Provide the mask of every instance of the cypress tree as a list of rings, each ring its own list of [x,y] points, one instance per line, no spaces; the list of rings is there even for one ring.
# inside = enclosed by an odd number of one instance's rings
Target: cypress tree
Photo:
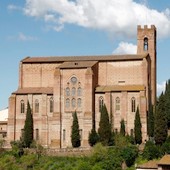
[[[120,123],[121,125],[120,130],[120,134],[123,136],[125,136],[125,123],[123,118]]]
[[[25,122],[24,129],[24,133],[23,137],[24,136],[23,140],[25,147],[28,147],[29,149],[31,142],[32,144],[33,138],[33,118],[32,113],[29,102],[28,100],[27,105],[27,110]]]
[[[148,131],[147,129],[148,133],[149,138],[150,137],[154,137],[154,119],[153,106],[150,106],[148,116]]]
[[[111,130],[111,126],[110,124],[108,112],[106,107],[105,104],[102,106],[101,112],[101,116],[100,119],[98,132],[100,140],[100,142],[104,145],[109,145],[109,143],[111,139],[111,133],[112,135]]]
[[[138,106],[137,108],[135,117],[134,126],[134,130],[135,140],[136,144],[141,144],[142,142],[142,134],[141,129],[142,127],[140,117],[139,110]]]
[[[72,146],[75,147],[79,147],[81,145],[80,136],[79,129],[79,125],[76,110],[73,114],[73,120],[72,129],[71,138]]]
[[[165,112],[167,120],[167,125],[169,129],[170,127],[170,79],[166,82],[165,95]]]
[[[154,137],[156,144],[160,145],[164,143],[167,137],[168,132],[167,123],[166,115],[165,110],[165,97],[163,93],[162,93],[159,98],[159,100],[157,108],[155,115],[155,126]]]

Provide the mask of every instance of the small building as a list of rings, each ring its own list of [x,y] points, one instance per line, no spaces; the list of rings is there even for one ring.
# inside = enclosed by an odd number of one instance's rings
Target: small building
[[[170,170],[170,155],[166,155],[162,157],[161,160],[154,160],[148,161],[148,162],[141,165],[138,165],[136,168],[136,170]]]
[[[8,108],[1,110],[0,113],[0,139],[3,138],[5,138],[7,135],[7,128],[8,114]]]
[[[158,170],[158,164],[157,166],[158,161],[156,160],[151,160],[141,165],[138,165],[136,168],[136,170]]]
[[[165,155],[158,163],[158,170],[170,170],[170,155]]]

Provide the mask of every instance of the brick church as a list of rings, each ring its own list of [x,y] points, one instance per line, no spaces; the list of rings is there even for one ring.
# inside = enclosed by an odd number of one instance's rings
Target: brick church
[[[96,131],[98,130],[100,118],[100,109],[103,104],[106,105],[112,124],[113,130],[119,132],[120,128],[120,121],[124,118],[127,135],[133,134],[134,130],[134,120],[137,107],[139,107],[140,114],[142,125],[142,132],[143,142],[147,137],[147,114],[149,106],[155,104],[156,100],[156,29],[154,25],[149,26],[137,26],[137,54],[92,56],[76,56],[54,57],[27,57],[20,62],[19,67],[19,82],[18,89],[12,93],[9,99],[9,108],[8,129],[7,133],[9,141],[15,140],[19,140],[22,135],[25,122],[27,106],[27,100],[31,104],[34,123],[34,139],[44,146],[49,147],[64,148],[71,147],[71,139],[72,113],[76,111],[78,117],[81,139],[81,146],[85,147],[89,146],[88,141],[88,135],[92,128],[92,123],[95,122]]]

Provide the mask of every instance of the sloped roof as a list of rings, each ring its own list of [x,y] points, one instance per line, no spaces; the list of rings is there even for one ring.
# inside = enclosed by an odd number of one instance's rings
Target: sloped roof
[[[14,94],[53,94],[53,88],[51,87],[30,87],[26,88],[20,88],[16,91],[12,93]]]
[[[0,122],[6,122],[8,118],[8,108],[1,110],[0,113]]]
[[[157,165],[158,161],[156,160],[152,160],[150,161],[149,161],[141,165],[139,165],[138,164],[137,169],[156,169],[159,167]]]
[[[165,157],[164,155],[158,163],[158,165],[170,165],[170,155],[165,155]]]
[[[24,63],[54,63],[68,61],[68,62],[73,61],[117,61],[134,60],[140,60],[147,57],[148,55],[148,53],[143,53],[145,54],[141,54],[135,55],[137,54],[121,55],[107,55],[85,56],[66,56],[46,57],[27,57],[20,62]]]
[[[103,92],[118,91],[141,91],[145,90],[145,86],[143,85],[114,85],[110,86],[100,86],[96,88],[96,92]]]

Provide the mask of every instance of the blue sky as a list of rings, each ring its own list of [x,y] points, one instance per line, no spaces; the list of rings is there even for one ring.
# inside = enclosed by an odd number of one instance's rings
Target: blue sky
[[[0,85],[0,110],[8,106],[8,99],[11,93],[18,88],[18,83],[19,61],[28,56],[63,56],[86,55],[118,54],[127,53],[136,53],[136,33],[137,25],[149,25],[154,24],[157,28],[157,80],[158,94],[163,90],[164,84],[170,77],[170,0],[85,0],[4,0],[0,0]]]

